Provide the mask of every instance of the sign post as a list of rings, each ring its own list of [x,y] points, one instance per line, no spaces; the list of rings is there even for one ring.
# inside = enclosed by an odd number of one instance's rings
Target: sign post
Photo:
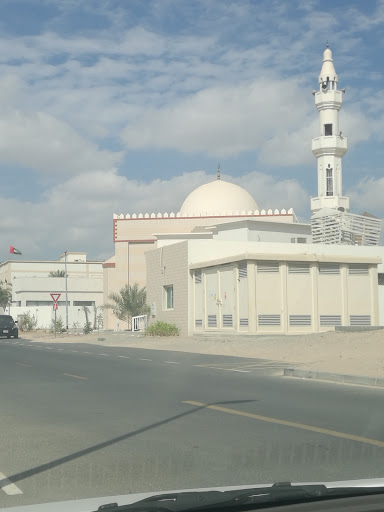
[[[55,313],[54,324],[54,331],[55,337],[56,339],[57,321],[57,316],[58,304],[58,300],[61,295],[60,293],[52,293],[50,294],[54,302],[53,303],[53,309]]]

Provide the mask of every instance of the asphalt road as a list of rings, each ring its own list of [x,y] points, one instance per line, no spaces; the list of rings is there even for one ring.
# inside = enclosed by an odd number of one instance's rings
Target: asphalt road
[[[272,361],[126,348],[114,348],[77,344],[50,344],[17,340],[0,340],[1,425],[0,434],[0,507],[134,492],[285,481],[323,481],[384,476],[384,390],[324,383],[281,377],[283,364]]]

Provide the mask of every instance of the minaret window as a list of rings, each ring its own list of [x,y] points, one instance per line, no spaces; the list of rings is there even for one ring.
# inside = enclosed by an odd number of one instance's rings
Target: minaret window
[[[328,164],[328,168],[326,170],[326,195],[329,196],[333,196],[333,170],[334,169],[330,168],[330,164]]]
[[[324,127],[324,135],[327,136],[332,136],[332,124],[325,124]]]

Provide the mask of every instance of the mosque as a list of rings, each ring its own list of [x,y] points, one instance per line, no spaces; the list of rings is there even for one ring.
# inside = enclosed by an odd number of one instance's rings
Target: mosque
[[[347,139],[339,129],[339,114],[345,89],[338,90],[338,78],[334,66],[332,53],[327,44],[319,77],[319,89],[313,92],[320,120],[320,135],[312,139],[312,150],[317,160],[318,196],[311,199],[312,223],[300,223],[292,209],[259,209],[257,202],[244,188],[222,180],[219,166],[215,180],[192,191],[182,204],[179,212],[119,214],[113,215],[113,238],[116,253],[103,264],[104,303],[108,302],[109,294],[134,283],[147,287],[147,302],[151,307],[150,322],[161,320],[176,324],[184,335],[218,332],[250,334],[316,332],[333,329],[337,326],[369,326],[384,325],[384,287],[379,285],[383,270],[384,247],[378,247],[381,225],[380,220],[368,214],[356,215],[349,212],[349,198],[342,193],[342,158],[347,150]],[[104,310],[104,329],[116,329],[117,319],[110,310]],[[129,328],[121,322],[119,328]]]

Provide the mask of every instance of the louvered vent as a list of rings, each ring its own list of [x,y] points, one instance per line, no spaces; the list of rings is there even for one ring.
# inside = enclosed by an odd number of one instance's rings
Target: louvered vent
[[[223,315],[223,327],[233,327],[233,319],[232,315],[230,315],[226,314],[228,315]]]
[[[262,326],[262,325],[266,326],[267,325],[275,325],[279,326],[280,324],[280,315],[258,315],[258,324]]]
[[[371,324],[371,319],[370,315],[351,315],[350,318],[350,325],[353,326],[370,326]]]
[[[279,263],[277,262],[259,262],[257,265],[257,272],[260,273],[278,273],[279,271]]]
[[[290,314],[289,319],[290,326],[310,326],[311,324],[311,315],[291,315]]]
[[[310,265],[306,263],[299,263],[295,264],[289,264],[288,270],[290,274],[309,274],[310,272]]]
[[[341,316],[339,315],[320,315],[320,325],[323,326],[341,326]]]
[[[338,265],[322,263],[320,263],[319,268],[320,275],[321,274],[326,274],[331,275],[340,274],[340,266]]]
[[[197,271],[199,272],[195,272],[195,283],[197,284],[201,284],[202,280],[202,276],[201,271]]]
[[[369,269],[367,265],[350,264],[349,267],[349,275],[369,275]]]
[[[242,263],[240,264],[239,265],[239,278],[247,278],[247,263]]]
[[[208,327],[217,327],[217,320],[216,315],[208,315]]]
[[[195,327],[202,327],[202,319],[195,319]]]
[[[240,318],[240,327],[248,327],[248,318]]]

